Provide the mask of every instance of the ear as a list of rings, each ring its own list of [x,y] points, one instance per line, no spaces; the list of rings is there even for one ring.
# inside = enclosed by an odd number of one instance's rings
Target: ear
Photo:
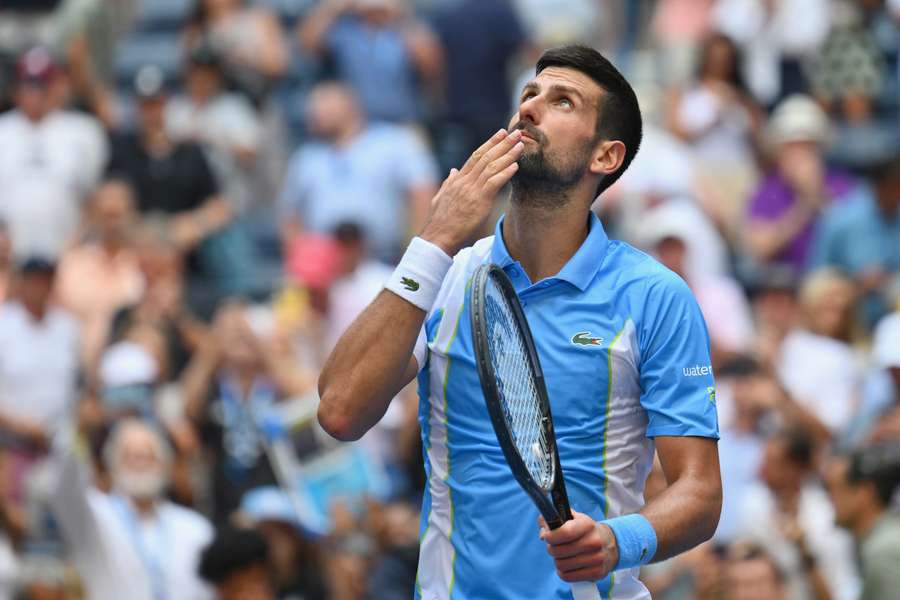
[[[618,170],[623,163],[625,158],[626,148],[623,142],[616,140],[604,140],[595,149],[590,165],[590,172],[604,177]]]

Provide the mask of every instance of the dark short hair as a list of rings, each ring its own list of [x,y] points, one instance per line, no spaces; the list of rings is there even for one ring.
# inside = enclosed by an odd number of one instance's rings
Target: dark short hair
[[[213,540],[202,552],[198,568],[198,572],[201,578],[212,584],[220,584],[233,574],[254,566],[266,566],[268,559],[268,548],[266,540],[262,533],[254,529],[225,526],[217,531]]]
[[[621,141],[626,147],[625,157],[621,166],[614,172],[602,178],[597,190],[597,196],[611,186],[629,166],[637,152],[642,138],[642,119],[636,95],[630,84],[608,59],[592,48],[581,45],[566,45],[546,50],[539,59],[536,66],[536,75],[549,67],[571,68],[587,75],[599,85],[604,92],[598,109],[597,134],[601,139]]]
[[[850,462],[847,474],[847,480],[852,484],[870,483],[874,486],[878,499],[882,505],[889,506],[897,489],[900,488],[900,445],[896,442],[883,442],[858,449],[850,455]]]
[[[778,431],[772,438],[785,444],[786,455],[787,459],[803,469],[808,469],[812,467],[815,459],[816,446],[813,437],[806,430],[796,426],[792,426]]]

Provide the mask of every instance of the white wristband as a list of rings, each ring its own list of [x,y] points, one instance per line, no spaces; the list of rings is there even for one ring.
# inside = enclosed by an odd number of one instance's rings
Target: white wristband
[[[442,284],[443,280],[453,261],[443,250],[434,244],[418,237],[414,237],[410,243],[400,262],[384,287],[428,313],[434,303]]]

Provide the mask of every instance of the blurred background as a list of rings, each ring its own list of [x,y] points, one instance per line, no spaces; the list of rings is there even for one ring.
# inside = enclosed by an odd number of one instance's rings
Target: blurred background
[[[410,237],[417,232],[444,174],[511,118],[519,91],[543,48],[578,41],[600,49],[625,73],[639,94],[645,120],[644,143],[631,169],[594,207],[611,235],[646,249],[686,280],[699,300],[711,335],[720,419],[725,505],[716,538],[686,555],[644,569],[643,578],[656,599],[900,599],[900,517],[896,516],[900,453],[900,1],[878,0],[0,0],[0,412],[0,598],[129,600],[410,599],[415,580],[423,472],[415,389],[401,392],[380,424],[357,443],[338,444],[315,424],[317,373],[338,337],[380,289]],[[658,468],[646,483],[648,499],[667,485]]]

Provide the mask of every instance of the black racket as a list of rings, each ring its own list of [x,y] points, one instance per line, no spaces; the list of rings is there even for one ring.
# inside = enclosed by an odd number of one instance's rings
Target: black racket
[[[502,451],[515,479],[536,505],[550,528],[556,529],[572,517],[559,458],[548,397],[540,364],[528,324],[512,283],[500,267],[489,263],[479,267],[474,274],[470,293],[471,323],[475,356],[480,380],[493,427]],[[597,588],[593,582],[572,583],[573,595],[576,600],[600,600]]]

